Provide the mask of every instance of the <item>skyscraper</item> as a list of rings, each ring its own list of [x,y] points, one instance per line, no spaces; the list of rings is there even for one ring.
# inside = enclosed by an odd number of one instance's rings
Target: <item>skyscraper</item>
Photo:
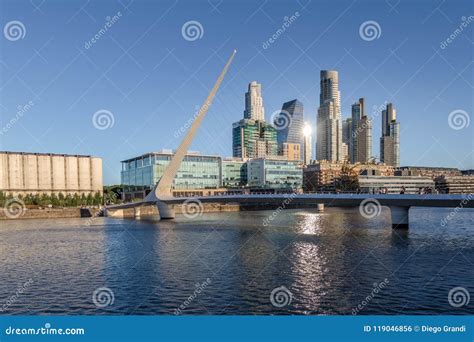
[[[341,117],[340,94],[338,86],[338,72],[330,70],[322,70],[320,76],[320,85],[321,89],[320,96],[320,105],[317,116],[317,160],[342,161],[342,124]]]
[[[369,117],[365,115],[365,102],[364,98],[360,98],[357,102],[352,105],[351,132],[351,136],[349,154],[350,161],[354,163],[356,162],[365,163],[369,162],[372,155],[372,123]]]
[[[399,167],[400,163],[400,124],[396,120],[396,111],[393,107],[393,103],[388,103],[385,110],[382,111],[382,135],[380,139],[380,160],[386,164],[392,166]]]
[[[300,144],[300,155],[298,159],[303,160],[303,151],[304,137],[303,133],[304,125],[304,113],[303,104],[295,98],[294,100],[284,103],[280,112],[274,119],[274,126],[277,130],[277,138],[279,150],[283,151],[283,144]]]
[[[351,153],[350,152],[352,148],[352,118],[348,118],[344,120],[343,119],[342,128],[342,135],[343,151],[346,147],[347,149],[347,161],[352,161]]]
[[[277,130],[272,126],[265,122],[264,113],[263,101],[261,93],[261,85],[254,81],[249,84],[248,91],[245,95],[245,102],[244,119],[233,124],[233,156],[241,158],[251,158],[270,157],[277,156]]]
[[[244,119],[251,119],[255,120],[264,121],[264,111],[262,94],[261,89],[261,84],[259,84],[255,81],[252,81],[248,86],[248,90],[245,94],[245,102]]]

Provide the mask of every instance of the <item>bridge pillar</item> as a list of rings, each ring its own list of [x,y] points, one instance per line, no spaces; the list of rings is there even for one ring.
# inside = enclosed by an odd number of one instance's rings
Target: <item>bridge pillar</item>
[[[156,204],[159,212],[160,218],[161,219],[174,219],[175,217],[175,209],[170,205],[164,203],[160,201],[159,200]]]
[[[409,208],[411,207],[395,206],[390,206],[392,224],[392,228],[397,229],[408,229],[409,225]]]
[[[134,209],[134,217],[136,218],[140,218],[141,214],[141,209],[140,207],[136,207],[132,209]]]
[[[325,207],[324,204],[325,203],[318,203],[317,206],[318,211],[320,212],[324,212]]]

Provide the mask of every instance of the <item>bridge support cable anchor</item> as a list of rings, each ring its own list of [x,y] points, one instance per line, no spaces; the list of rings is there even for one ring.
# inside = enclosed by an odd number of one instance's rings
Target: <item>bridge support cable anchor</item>
[[[409,208],[411,207],[405,206],[390,206],[391,217],[392,223],[392,228],[395,229],[408,229],[409,227]]]

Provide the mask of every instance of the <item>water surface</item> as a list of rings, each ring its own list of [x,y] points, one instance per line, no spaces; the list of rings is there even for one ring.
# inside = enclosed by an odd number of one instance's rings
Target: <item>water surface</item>
[[[455,287],[463,287],[474,293],[474,211],[465,209],[459,212],[443,227],[440,221],[453,209],[411,209],[409,231],[392,230],[388,210],[384,210],[380,216],[370,219],[362,217],[356,209],[329,208],[322,214],[314,210],[284,210],[274,217],[271,211],[220,213],[207,213],[194,219],[181,216],[171,221],[116,219],[110,218],[0,221],[0,308],[4,308],[3,314],[86,314],[90,315],[113,314],[174,314],[179,307],[181,314],[308,314],[351,315],[359,304],[363,306],[356,314],[474,314],[474,295],[468,305],[457,308],[448,303],[448,292]],[[270,297],[272,290],[283,286],[291,292],[291,302],[282,307],[273,306]],[[105,307],[95,305],[92,298],[95,290],[107,286],[113,293],[113,303]],[[274,218],[268,227],[261,223],[270,216]],[[374,296],[374,290],[382,281],[385,285]],[[23,293],[17,295],[18,289],[23,287]]]

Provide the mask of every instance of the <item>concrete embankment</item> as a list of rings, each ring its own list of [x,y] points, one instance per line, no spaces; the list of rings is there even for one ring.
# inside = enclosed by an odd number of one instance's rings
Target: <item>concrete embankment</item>
[[[20,214],[16,215],[7,215],[6,210],[0,210],[0,220],[19,219],[39,219],[74,218],[88,218],[92,217],[103,216],[102,210],[95,208],[45,208],[39,209],[23,208]],[[237,204],[205,204],[200,208],[195,208],[199,211],[204,212],[229,212],[238,211],[242,208]],[[155,206],[140,207],[140,216],[158,216],[158,212]],[[112,214],[111,217],[134,217],[135,215],[134,208],[122,210],[123,213],[115,213],[119,215]],[[176,205],[175,208],[177,214],[183,214],[184,211],[181,205]]]
[[[242,210],[240,204],[219,204],[210,203],[206,204],[202,204],[199,206],[190,206],[186,209],[181,205],[175,205],[174,208],[176,214],[186,214],[190,215],[202,213],[221,212],[234,212]],[[109,211],[108,216],[113,217],[123,217],[127,218],[136,216],[136,211],[132,208],[127,209],[122,209],[114,211]],[[159,214],[156,206],[144,206],[139,208],[140,216],[158,216]]]
[[[16,213],[17,212],[8,213],[4,210],[0,210],[0,220],[19,219],[44,219],[67,218],[73,218],[90,217],[98,215],[99,209],[97,208],[41,208],[43,209],[36,208],[32,209],[28,208],[23,208],[20,212]]]

